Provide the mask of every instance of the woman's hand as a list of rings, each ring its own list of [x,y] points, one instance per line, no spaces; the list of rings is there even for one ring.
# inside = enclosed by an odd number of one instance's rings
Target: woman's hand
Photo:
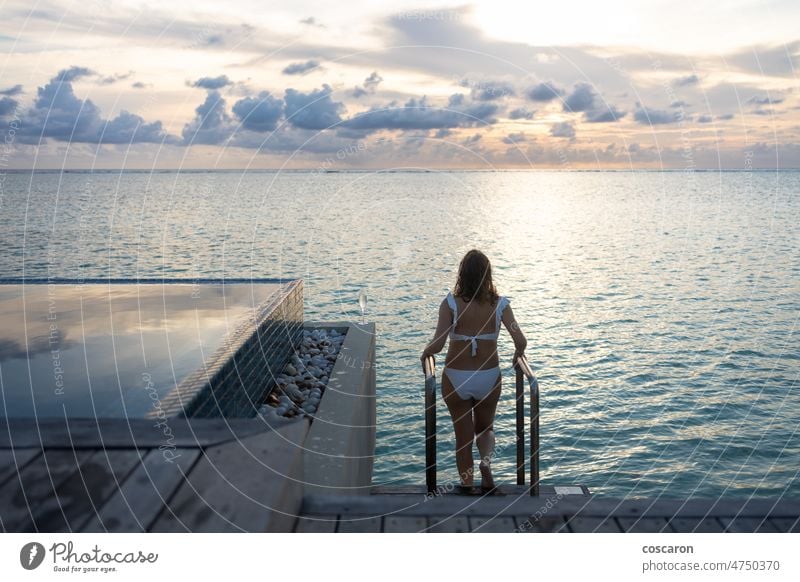
[[[513,355],[512,367],[516,367],[518,360],[522,357],[524,357],[524,349],[520,350],[515,350],[514,357]]]

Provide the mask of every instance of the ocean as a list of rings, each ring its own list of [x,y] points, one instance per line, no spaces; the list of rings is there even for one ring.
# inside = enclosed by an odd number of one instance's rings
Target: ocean
[[[304,278],[306,320],[359,319],[358,293],[367,290],[367,318],[377,324],[377,445],[373,483],[382,485],[424,483],[423,381],[418,356],[433,332],[439,303],[453,284],[460,257],[471,248],[480,248],[492,259],[498,292],[508,297],[528,340],[527,354],[541,385],[542,481],[547,484],[584,484],[597,495],[667,497],[740,495],[762,497],[800,494],[800,391],[797,386],[800,358],[796,333],[800,301],[800,172],[579,172],[575,171],[429,172],[7,172],[0,183],[0,277],[263,277]],[[513,346],[505,330],[498,342],[505,385],[496,423],[498,454],[494,471],[499,482],[514,482]],[[439,406],[440,482],[456,481],[452,433],[444,405]]]

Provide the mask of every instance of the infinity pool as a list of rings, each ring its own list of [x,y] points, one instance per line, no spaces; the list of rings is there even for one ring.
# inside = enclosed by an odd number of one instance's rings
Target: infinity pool
[[[280,283],[191,283],[100,283],[88,284],[42,282],[38,284],[0,284],[0,413],[7,417],[141,417],[157,415],[166,396],[192,376],[201,379],[210,366],[237,347],[263,309],[263,305],[281,289]]]

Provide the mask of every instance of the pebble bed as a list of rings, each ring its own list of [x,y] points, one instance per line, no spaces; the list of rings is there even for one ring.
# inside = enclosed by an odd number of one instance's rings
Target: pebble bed
[[[259,415],[266,419],[273,417],[293,418],[306,416],[313,417],[318,407],[346,334],[333,329],[323,329],[317,328],[312,330],[303,329],[303,338],[299,347],[291,357],[281,374],[276,377],[276,387],[269,394],[266,402],[259,410]]]

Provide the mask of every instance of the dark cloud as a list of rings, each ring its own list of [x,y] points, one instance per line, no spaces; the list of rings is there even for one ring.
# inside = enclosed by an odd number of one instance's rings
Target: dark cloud
[[[524,119],[529,120],[534,118],[535,111],[522,107],[514,109],[509,112],[509,119],[513,120]]]
[[[525,133],[521,132],[513,133],[509,134],[502,139],[503,143],[511,145],[515,145],[527,141],[527,137]]]
[[[341,122],[341,113],[345,111],[344,103],[336,102],[331,99],[332,88],[325,83],[322,88],[306,94],[291,88],[286,89],[284,99],[286,117],[289,123],[298,128],[319,130],[329,128]]]
[[[22,85],[18,84],[6,89],[0,91],[0,95],[12,97],[21,94],[23,91]]]
[[[201,88],[207,90],[218,90],[232,84],[232,81],[225,75],[221,75],[216,77],[204,77],[199,79],[191,84],[192,87]]]
[[[782,98],[774,98],[766,96],[754,96],[747,100],[747,103],[751,104],[760,105],[773,105],[782,103],[785,100]]]
[[[320,67],[320,63],[315,60],[309,60],[304,62],[292,63],[285,67],[282,71],[283,74],[288,75],[302,75]]]
[[[565,98],[563,105],[563,110],[570,112],[582,112],[594,109],[597,95],[591,85],[587,83],[578,83],[574,88],[572,93]]]
[[[619,111],[614,105],[608,105],[608,106],[590,110],[584,113],[584,120],[590,123],[602,123],[615,122],[625,116],[627,112]]]
[[[535,102],[547,102],[560,97],[564,94],[564,90],[551,82],[542,82],[526,90],[525,94],[528,99]]]
[[[717,119],[722,120],[730,120],[734,118],[735,116],[734,114],[730,113],[726,114],[724,114],[717,117]]]
[[[554,137],[566,138],[574,141],[576,134],[574,124],[570,122],[560,122],[551,126],[550,131],[550,135]]]
[[[403,105],[399,105],[395,102],[360,113],[342,123],[344,127],[369,131],[375,131],[383,129],[392,130],[434,129],[481,126],[495,122],[494,116],[498,109],[495,104],[483,102],[467,102],[462,94],[456,94],[450,97],[446,108],[430,104],[426,97],[411,99]]]
[[[53,81],[70,83],[80,78],[96,74],[91,70],[84,67],[73,66],[59,72],[53,80]]]
[[[440,129],[439,129],[435,132],[434,137],[441,139],[448,136],[452,134],[452,129],[442,128]]]
[[[270,93],[265,91],[254,97],[247,97],[240,100],[235,103],[232,108],[233,112],[240,121],[243,128],[249,130],[261,132],[268,131],[274,131],[283,113],[283,101],[279,98],[273,97]]]
[[[700,79],[696,74],[691,74],[691,75],[680,77],[674,80],[673,84],[682,87],[694,85],[698,84]]]
[[[50,138],[60,141],[115,144],[141,142],[157,143],[175,141],[164,132],[161,121],[147,123],[139,116],[123,110],[116,118],[108,120],[103,119],[97,106],[90,99],[80,100],[75,96],[71,81],[94,74],[84,67],[72,67],[61,71],[44,86],[38,88],[36,99],[31,109],[25,112],[22,126],[21,139],[28,142],[34,142],[40,138]]]
[[[673,101],[670,105],[671,108],[686,108],[690,107],[690,104],[682,100]]]
[[[711,123],[713,120],[712,116],[708,115],[701,115],[697,118],[697,122],[703,124],[707,123]]]
[[[354,87],[353,95],[356,99],[366,95],[374,93],[379,85],[384,79],[374,70],[364,81],[362,85]]]
[[[233,129],[231,119],[226,110],[226,102],[217,90],[209,90],[204,102],[195,109],[196,115],[183,129],[182,133],[184,145],[201,144],[213,145],[222,143],[232,135]]]
[[[18,102],[10,97],[2,96],[4,97],[0,97],[0,117],[11,116],[17,108]]]
[[[670,111],[647,108],[638,104],[634,114],[634,120],[639,123],[645,125],[659,125],[675,123],[680,121],[683,117],[681,111]]]
[[[148,87],[148,85],[140,81],[138,81],[131,84],[131,87],[137,89],[143,89]]]

